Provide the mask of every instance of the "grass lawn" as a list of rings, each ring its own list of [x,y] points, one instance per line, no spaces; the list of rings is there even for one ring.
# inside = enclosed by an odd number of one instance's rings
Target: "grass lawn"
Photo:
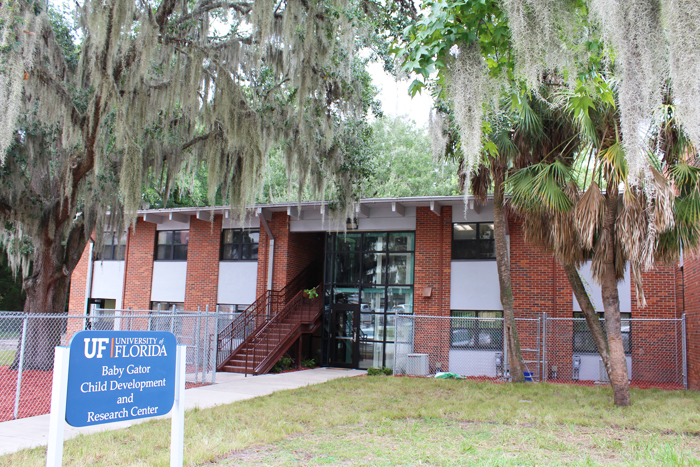
[[[554,465],[625,465],[658,466],[700,465],[700,393],[687,391],[632,390],[633,406],[625,409],[613,407],[611,388],[540,384],[513,385],[442,380],[383,377],[367,377],[338,380],[210,409],[187,412],[186,418],[185,465],[217,464],[222,466],[245,465],[473,465],[477,466]],[[125,430],[78,437],[65,443],[64,465],[169,465],[170,420],[146,422]],[[45,464],[45,447],[0,457],[1,466],[40,466]]]
[[[0,366],[3,366],[11,364],[14,360],[15,355],[16,351],[14,350],[0,350]]]

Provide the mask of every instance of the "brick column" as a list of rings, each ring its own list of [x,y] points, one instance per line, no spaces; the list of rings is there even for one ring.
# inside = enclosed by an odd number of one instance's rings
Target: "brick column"
[[[416,207],[416,227],[414,293],[414,311],[415,315],[450,316],[451,252],[452,206],[441,207],[441,213],[439,217],[427,207]],[[447,372],[449,363],[450,331],[449,319],[418,319],[416,322],[414,352],[431,354],[430,370],[438,368]],[[424,287],[432,287],[431,297],[423,297]]]
[[[79,262],[71,275],[69,304],[68,309],[69,316],[83,316],[85,313],[85,301],[89,291],[87,289],[87,280],[88,266],[91,259],[89,254],[90,250],[90,242],[88,241]],[[65,342],[69,342],[75,332],[82,331],[84,319],[67,319],[67,329],[65,338]]]
[[[123,304],[124,309],[130,308],[136,310],[149,310],[151,292],[156,232],[156,224],[143,221],[139,218],[134,228],[129,229],[125,270],[125,282]]]
[[[680,369],[678,356],[681,351],[681,343],[678,334],[679,327],[665,322],[633,322],[631,330],[632,348],[632,381],[676,382],[680,380]],[[643,289],[647,305],[642,307],[637,299],[634,284],[631,284],[632,290],[632,318],[651,318],[674,319],[677,315],[676,267],[657,264],[655,268],[642,274]],[[678,340],[678,348],[672,344]]]
[[[287,282],[287,253],[289,245],[289,216],[284,212],[274,212],[271,219],[268,224],[275,239],[275,243],[273,280],[272,289],[279,290],[285,286]],[[266,291],[267,284],[269,249],[269,238],[266,231],[263,226],[261,220],[258,259],[257,285],[256,296],[258,297]]]
[[[209,311],[215,311],[217,303],[219,260],[221,237],[222,215],[216,215],[213,222],[196,219],[193,215],[190,220],[189,241],[187,260],[187,270],[186,289],[184,307],[185,311],[195,311],[199,308],[203,312],[209,305]]]

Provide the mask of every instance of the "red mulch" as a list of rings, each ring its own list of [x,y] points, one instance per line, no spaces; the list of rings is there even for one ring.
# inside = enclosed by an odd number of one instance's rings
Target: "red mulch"
[[[23,418],[50,413],[50,405],[53,371],[41,371],[29,370],[22,373],[22,382],[18,418]],[[0,367],[0,422],[14,419],[13,418],[14,411],[17,371],[11,371],[7,365]]]

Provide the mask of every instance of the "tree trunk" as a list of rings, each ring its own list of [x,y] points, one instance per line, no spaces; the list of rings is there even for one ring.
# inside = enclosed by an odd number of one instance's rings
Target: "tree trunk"
[[[508,359],[511,377],[513,382],[524,382],[523,363],[514,314],[514,303],[511,282],[511,274],[506,235],[506,224],[504,208],[504,196],[503,191],[504,172],[496,169],[494,176],[494,230],[496,257],[500,291],[500,297],[503,308],[504,328],[504,337],[507,342]]]
[[[24,313],[28,315],[26,341],[23,364],[23,370],[40,370],[44,371],[53,370],[54,348],[61,344],[61,337],[66,331],[66,319],[61,316],[65,313],[70,281],[70,275],[77,265],[87,241],[81,221],[73,222],[68,227],[66,223],[58,225],[49,222],[48,218],[57,214],[60,206],[56,204],[46,212],[42,222],[42,243],[35,244],[31,273],[23,282],[23,287],[26,292]],[[18,369],[22,343],[20,338],[12,369]],[[55,315],[38,317],[31,315]],[[63,235],[65,230],[69,230],[68,235]]]
[[[568,264],[562,263],[567,277],[583,313],[594,340],[596,346],[606,368],[606,370],[610,375],[610,358],[607,340],[600,321],[578,272],[574,266]]]
[[[617,210],[618,198],[617,193],[606,193],[605,209],[602,239],[605,243],[600,246],[604,249],[605,253],[601,271],[601,285],[605,316],[605,323],[610,360],[608,375],[614,392],[614,404],[620,406],[627,406],[631,405],[627,364],[622,337],[617,280],[614,261],[615,256],[614,224]]]

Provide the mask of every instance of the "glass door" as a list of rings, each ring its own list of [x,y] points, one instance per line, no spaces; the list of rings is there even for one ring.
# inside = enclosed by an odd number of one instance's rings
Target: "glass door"
[[[360,308],[359,304],[333,304],[331,310],[330,347],[330,366],[357,368],[359,359],[359,336]]]

